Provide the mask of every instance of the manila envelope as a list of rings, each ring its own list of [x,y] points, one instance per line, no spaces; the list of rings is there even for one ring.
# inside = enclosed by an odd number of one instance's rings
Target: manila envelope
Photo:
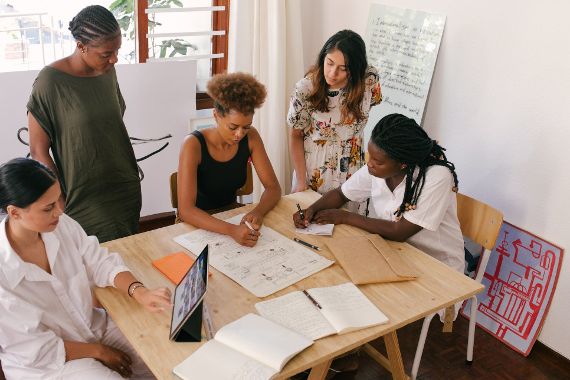
[[[362,284],[388,282],[403,281],[415,279],[419,274],[417,269],[405,258],[400,254],[392,249],[384,239],[378,235],[372,234],[363,236],[335,238],[328,239],[327,245],[340,265],[350,278],[354,284]]]

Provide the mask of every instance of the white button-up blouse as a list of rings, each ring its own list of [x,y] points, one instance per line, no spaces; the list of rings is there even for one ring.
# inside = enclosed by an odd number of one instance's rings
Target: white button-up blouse
[[[87,235],[79,224],[65,214],[59,218],[59,223],[53,232],[42,234],[52,275],[35,265],[24,262],[12,248],[6,236],[6,217],[0,224],[0,358],[4,371],[8,378],[46,378],[46,374],[58,372],[65,364],[65,353],[63,340],[82,342],[96,342],[100,340],[106,328],[106,315],[104,311],[93,307],[91,287],[96,286],[100,287],[113,286],[115,277],[119,272],[129,271],[118,254],[109,252],[100,246],[96,237]]]

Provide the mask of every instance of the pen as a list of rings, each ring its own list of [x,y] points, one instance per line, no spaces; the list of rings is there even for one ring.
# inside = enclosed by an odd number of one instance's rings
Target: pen
[[[316,250],[320,251],[321,249],[319,247],[304,241],[295,237],[294,236],[293,240],[301,244]]]
[[[302,220],[304,220],[305,219],[304,212],[301,207],[299,203],[296,204],[296,205],[299,212],[299,215]]]
[[[322,309],[321,305],[305,290],[301,291],[306,295],[311,302],[319,309]]]
[[[252,231],[257,232],[249,222],[250,221],[245,220],[247,221],[244,221],[244,224]],[[259,237],[261,237],[261,234],[259,234]]]

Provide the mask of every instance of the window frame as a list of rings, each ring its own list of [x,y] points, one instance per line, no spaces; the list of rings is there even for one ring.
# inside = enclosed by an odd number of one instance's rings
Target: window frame
[[[212,37],[212,54],[220,53],[224,54],[223,58],[217,58],[211,59],[211,75],[226,73],[228,64],[228,43],[230,8],[230,0],[212,0],[212,6],[225,6],[225,11],[212,11],[212,30],[224,30],[226,34]],[[148,15],[145,11],[148,7],[148,0],[136,0],[135,4],[136,24],[136,51],[138,63],[146,63],[148,59],[148,49],[149,49],[147,36],[148,30]],[[213,108],[213,101],[206,92],[196,92],[196,110],[203,109]]]

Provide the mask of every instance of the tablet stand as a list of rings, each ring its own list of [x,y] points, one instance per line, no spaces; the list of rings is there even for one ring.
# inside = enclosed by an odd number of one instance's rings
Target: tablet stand
[[[202,317],[203,310],[202,309],[203,301],[198,304],[198,305],[175,336],[173,340],[177,342],[197,342],[201,341]]]

